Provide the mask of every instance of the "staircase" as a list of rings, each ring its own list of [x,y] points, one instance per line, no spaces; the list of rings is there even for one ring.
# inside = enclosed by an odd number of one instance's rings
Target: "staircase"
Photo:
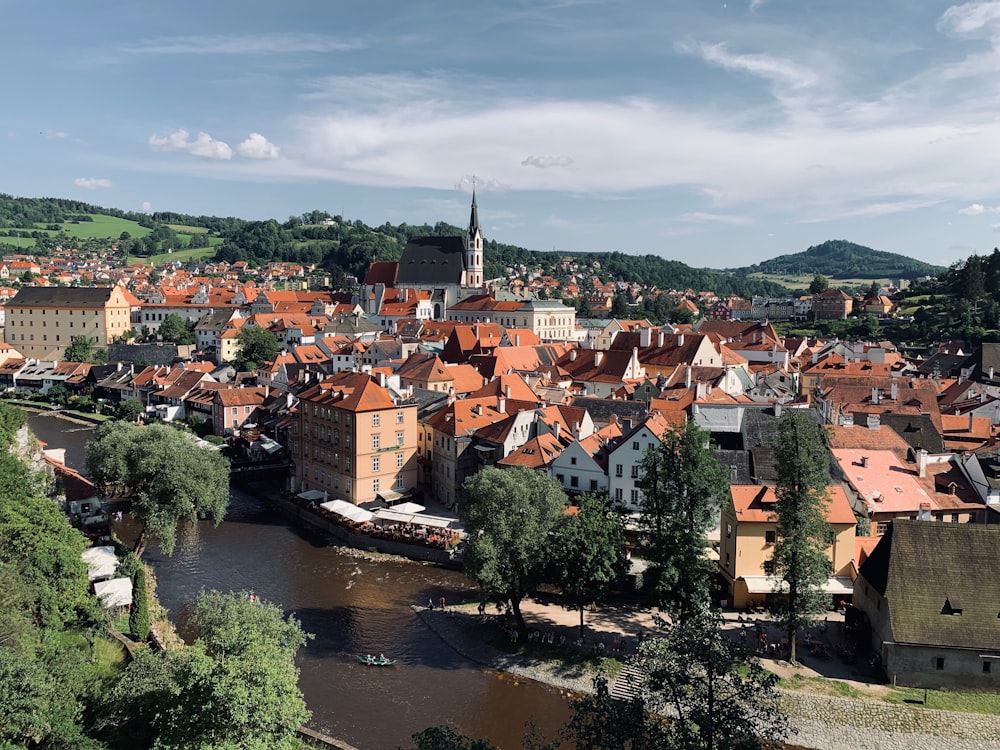
[[[623,667],[614,682],[609,688],[610,697],[617,700],[628,701],[640,696],[641,690],[646,680],[645,668],[636,660],[630,659],[624,662]]]

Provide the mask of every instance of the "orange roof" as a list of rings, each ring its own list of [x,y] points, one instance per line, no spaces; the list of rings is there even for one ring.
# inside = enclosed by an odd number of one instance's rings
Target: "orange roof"
[[[311,387],[299,394],[300,401],[329,404],[338,408],[353,411],[374,411],[394,408],[396,404],[389,392],[366,373],[341,372]]]
[[[774,504],[778,501],[774,486],[734,485],[729,488],[737,520],[743,523],[771,523],[775,521]],[[829,524],[855,524],[856,519],[843,487],[839,485],[826,486],[828,501],[826,519]]]
[[[526,443],[520,448],[495,463],[499,466],[523,466],[540,469],[546,467],[565,450],[563,445],[552,433],[544,433]]]

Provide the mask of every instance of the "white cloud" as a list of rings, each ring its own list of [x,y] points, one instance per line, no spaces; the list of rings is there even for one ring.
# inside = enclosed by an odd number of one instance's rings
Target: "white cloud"
[[[153,206],[151,202],[147,201],[143,201],[140,207],[140,212],[147,214],[151,214],[153,211]]]
[[[995,223],[990,225],[991,230],[995,232],[1000,232],[1000,223]]]
[[[486,179],[467,175],[462,177],[454,187],[458,190],[469,193],[474,189],[479,192],[503,192],[509,190],[512,186],[495,179]]]
[[[145,40],[135,44],[123,46],[120,51],[133,54],[210,54],[217,55],[238,54],[243,55],[262,54],[311,53],[324,53],[355,50],[364,47],[359,41],[337,39],[329,36],[317,34],[274,33],[255,35],[201,35],[179,36]]]
[[[113,187],[111,181],[105,178],[85,178],[81,177],[74,180],[74,184],[78,187],[88,189],[109,188]]]
[[[712,223],[736,226],[749,226],[757,223],[755,219],[751,217],[731,215],[718,214],[706,212],[688,212],[678,217],[683,221],[693,223]]]
[[[522,166],[530,166],[544,169],[554,167],[567,167],[572,165],[575,161],[570,157],[565,155],[549,156],[536,156],[532,155],[521,161]]]
[[[68,137],[68,132],[60,131],[49,129],[42,134],[49,140],[59,140],[64,139]]]
[[[747,73],[751,75],[787,85],[793,88],[807,87],[817,83],[818,77],[815,72],[790,60],[765,54],[734,54],[729,51],[726,43],[709,44],[705,43],[679,42],[675,46],[679,52],[696,55],[708,62],[728,70]]]
[[[247,139],[237,145],[236,151],[241,157],[256,159],[277,159],[280,155],[280,148],[270,142],[261,134],[254,132],[249,135]]]
[[[211,160],[231,160],[234,151],[227,143],[215,139],[205,132],[199,132],[194,140],[190,140],[188,130],[180,129],[164,137],[154,135],[149,138],[149,144],[154,150],[163,151],[184,151],[199,158]]]
[[[750,0],[749,5],[749,11],[754,12],[765,4],[768,0]]]
[[[974,203],[967,207],[958,210],[958,213],[963,215],[974,216],[981,215],[985,213],[1000,213],[1000,206],[990,207],[978,203]]]
[[[949,7],[942,15],[938,23],[938,30],[960,36],[983,37],[995,37],[1000,29],[1000,2],[988,1],[970,2]]]

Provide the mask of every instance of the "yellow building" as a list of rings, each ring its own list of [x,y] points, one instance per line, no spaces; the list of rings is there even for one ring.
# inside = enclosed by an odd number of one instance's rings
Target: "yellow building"
[[[6,303],[6,321],[3,338],[26,358],[53,360],[61,360],[74,337],[86,336],[95,347],[105,347],[132,328],[131,311],[142,304],[121,286],[105,287],[22,287],[14,298]]]
[[[299,393],[299,404],[292,430],[290,448],[295,464],[296,491],[317,490],[327,492],[331,499],[342,499],[359,505],[381,498],[389,499],[414,489],[417,483],[417,403],[396,398],[373,377],[364,373],[342,372]]]
[[[781,582],[765,572],[765,563],[771,559],[776,539],[776,516],[773,508],[777,500],[774,486],[738,485],[730,487],[730,498],[721,512],[719,564],[728,588],[727,595],[732,606],[739,608],[765,601],[768,597],[780,593]],[[832,574],[823,588],[833,599],[851,596],[853,590],[856,519],[842,486],[829,486],[826,519],[830,528],[829,545],[826,550]]]

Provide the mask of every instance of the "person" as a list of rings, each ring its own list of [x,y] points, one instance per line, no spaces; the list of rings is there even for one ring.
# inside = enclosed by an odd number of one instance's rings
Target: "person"
[[[428,609],[433,611],[434,607],[433,599],[429,598],[428,603]]]
[[[379,658],[378,656],[379,661],[383,661],[382,662],[386,661],[386,656],[385,658],[384,653],[380,653]]]
[[[438,604],[439,604],[439,608],[443,610],[445,607],[445,596],[440,596]]]

